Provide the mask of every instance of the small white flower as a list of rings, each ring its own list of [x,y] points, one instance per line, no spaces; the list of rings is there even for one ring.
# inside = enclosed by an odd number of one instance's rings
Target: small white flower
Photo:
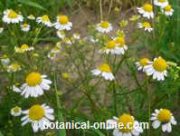
[[[27,17],[29,20],[35,20],[36,19],[34,15],[33,16],[32,14]]]
[[[10,63],[10,59],[6,56],[8,55],[3,55],[3,57],[1,59],[1,64],[4,66],[8,66]]]
[[[140,28],[144,29],[144,30],[149,32],[153,31],[153,28],[152,28],[150,23],[146,21],[145,22],[139,23],[138,24],[138,28]]]
[[[21,91],[17,86],[13,85],[12,90],[17,93],[20,93]]]
[[[3,19],[2,17],[3,22],[8,23],[6,24],[14,23],[18,23],[23,21],[23,16],[22,15],[17,13],[13,10],[12,9],[8,9],[4,11],[3,14]]]
[[[30,30],[30,25],[26,23],[22,24],[21,23],[21,27],[20,25],[22,31],[27,32]]]
[[[162,9],[162,11],[166,16],[172,16],[174,12],[174,9],[172,9],[171,5],[168,5],[166,6]]]
[[[105,33],[110,33],[108,32],[112,31],[112,29],[113,29],[111,24],[109,22],[105,21],[101,21],[98,25],[97,23],[96,29],[98,32]]]
[[[68,31],[72,29],[72,22],[70,22],[68,17],[64,15],[59,15],[58,17],[57,15],[57,20],[55,24],[54,25],[56,29],[61,30],[67,30]]]
[[[162,126],[162,131],[164,132],[168,132],[169,134],[172,130],[172,125],[176,125],[177,123],[175,119],[170,110],[166,109],[162,109],[158,110],[156,109],[154,113],[152,113],[152,118],[151,116],[152,124],[153,128],[156,129],[160,127],[161,124]]]
[[[112,118],[114,119],[111,119],[107,120],[107,129],[114,129],[113,134],[113,136],[139,136],[143,131],[143,130],[141,126],[138,121],[135,120],[134,117],[129,114],[124,114],[120,116],[118,117],[120,118],[114,117]]]
[[[40,73],[36,72],[33,72],[29,73],[26,77],[25,83],[20,87],[21,92],[20,90],[21,95],[25,97],[25,98],[32,97],[36,97],[41,96],[45,93],[43,92],[46,91],[50,89],[50,83],[51,85],[52,81],[48,80],[46,75],[41,75]]]
[[[112,71],[109,65],[105,63],[103,64],[102,64],[97,68],[91,71],[93,75],[97,76],[101,76],[106,80],[110,80],[111,81],[115,79],[114,74],[113,76]]]
[[[12,73],[13,72],[17,72],[21,70],[21,66],[17,63],[14,63],[10,64],[7,68],[7,72]]]
[[[161,57],[157,57],[159,58],[155,58],[154,61],[149,63],[148,65],[144,66],[144,70],[148,76],[152,75],[153,77],[153,79],[155,79],[159,81],[164,80],[165,78],[166,75],[167,77],[167,69],[168,65],[166,61]]]
[[[50,107],[45,104],[40,105],[38,104],[32,106],[27,110],[23,111],[22,114],[25,114],[24,117],[21,118],[22,124],[22,126],[26,125],[27,123],[31,123],[31,125],[33,129],[34,132],[38,132],[39,130],[42,131],[46,128],[43,126],[47,123],[50,123],[50,121],[53,121],[55,117],[54,117],[53,113],[54,115],[54,110]]]
[[[150,19],[150,18],[154,18],[153,8],[154,7],[150,4],[147,3],[142,6],[144,7],[141,7],[137,8],[138,12],[144,17]]]
[[[21,107],[16,106],[12,108],[10,112],[12,116],[16,116],[14,117],[19,116],[23,113],[22,112]]]
[[[142,70],[144,72],[145,71],[144,67],[150,63],[150,60],[147,58],[143,58],[141,59],[137,62],[135,63],[139,71]]]
[[[168,3],[168,0],[154,0],[154,5],[158,6],[162,8],[163,8],[168,5],[169,1]]]
[[[30,46],[26,44],[22,44],[21,47],[15,47],[15,52],[18,53],[22,53],[34,50],[34,47],[28,47]]]
[[[37,17],[36,21],[37,23],[41,23],[48,27],[52,27],[52,24],[50,20],[48,15],[44,15],[40,17]]]

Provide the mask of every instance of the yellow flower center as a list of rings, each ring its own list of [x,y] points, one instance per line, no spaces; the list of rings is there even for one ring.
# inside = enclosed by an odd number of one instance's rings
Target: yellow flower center
[[[63,74],[62,72],[62,77],[65,79],[69,79],[69,77],[70,77],[68,73],[64,72]]]
[[[29,118],[32,120],[37,121],[43,118],[45,114],[45,111],[43,107],[40,106],[42,105],[36,105],[32,106],[29,110]]]
[[[117,44],[122,47],[125,45],[125,41],[124,37],[119,37],[115,39],[116,44]]]
[[[49,15],[43,15],[41,18],[42,22],[49,22],[50,20],[48,16]]]
[[[160,111],[157,117],[159,121],[160,121],[165,123],[170,121],[171,117],[171,112],[167,109],[164,109],[160,110]]]
[[[116,44],[115,41],[112,40],[108,42],[107,41],[106,48],[111,49],[115,48]]]
[[[167,1],[165,0],[157,0],[162,3]]]
[[[163,9],[166,11],[171,11],[172,7],[169,5],[168,5]]]
[[[21,45],[21,49],[24,50],[26,50],[30,47],[26,44],[22,44],[24,45]]]
[[[29,74],[28,74],[26,78],[26,83],[30,86],[35,86],[40,84],[42,80],[41,75],[41,74],[37,72],[33,72]]]
[[[111,69],[109,65],[105,63],[103,64],[101,64],[98,68],[100,71],[105,72],[111,72]]]
[[[11,10],[10,9],[8,16],[9,18],[14,19],[18,17],[18,15],[15,11]]]
[[[140,63],[141,66],[146,66],[148,64],[149,60],[148,58],[142,58],[139,63]]]
[[[129,114],[124,114],[120,116],[118,120],[118,124],[120,128],[119,129],[123,132],[131,132],[132,128],[133,130],[134,121],[133,117]]]
[[[143,9],[147,12],[152,12],[153,10],[153,6],[150,4],[145,4],[143,7]]]
[[[59,23],[62,24],[67,24],[69,21],[68,17],[64,15],[60,15],[62,16],[59,16]]]
[[[100,23],[100,26],[103,28],[108,28],[110,24],[108,23],[110,22],[104,21]]]
[[[21,111],[21,108],[17,106],[15,106],[12,110],[13,112],[18,113]]]
[[[150,28],[151,26],[149,22],[143,22],[143,24],[142,24],[144,28]]]
[[[29,24],[25,23],[21,26],[25,28],[29,26],[27,25]]]
[[[167,63],[163,58],[159,57],[160,58],[155,59],[153,63],[153,65],[154,69],[160,72],[161,72],[167,69],[167,65],[168,67]]]

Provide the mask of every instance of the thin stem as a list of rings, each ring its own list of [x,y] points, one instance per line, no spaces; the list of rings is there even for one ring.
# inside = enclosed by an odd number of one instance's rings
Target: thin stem
[[[103,13],[102,4],[102,0],[99,1],[100,14],[100,20],[103,20]]]
[[[59,97],[58,92],[57,85],[57,81],[56,72],[54,72],[54,91],[55,89],[56,100],[58,112],[57,115],[58,113],[58,120],[59,122],[63,122],[64,121],[62,111],[62,109]],[[66,130],[64,129],[60,129],[62,130],[58,130],[58,136],[66,136]]]
[[[110,3],[108,13],[108,18],[109,18],[111,11],[113,3],[113,0],[110,0]]]
[[[113,90],[113,99],[114,111],[114,115],[117,115],[117,99],[116,95],[117,97],[116,92],[115,82],[114,80],[112,84]]]

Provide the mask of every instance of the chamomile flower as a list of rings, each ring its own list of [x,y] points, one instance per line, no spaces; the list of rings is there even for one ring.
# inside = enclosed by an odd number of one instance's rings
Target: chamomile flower
[[[20,93],[22,91],[15,85],[13,85],[12,88],[13,91],[17,93]]]
[[[102,77],[106,80],[110,80],[110,81],[114,80],[115,77],[114,76],[110,67],[107,63],[105,63],[101,64],[100,66],[97,66],[99,67],[91,71],[93,75],[97,76],[101,76]]]
[[[60,52],[60,47],[56,46],[55,47],[51,49],[51,50],[48,54],[48,58],[51,59],[55,59],[56,55]]]
[[[34,15],[30,14],[27,18],[30,20],[35,20],[36,19]]]
[[[3,22],[8,23],[6,24],[14,23],[18,23],[23,21],[23,16],[20,14],[19,14],[13,10],[12,9],[8,9],[4,11],[3,14],[3,19],[2,17]]]
[[[167,71],[168,65],[166,61],[167,60],[165,60],[161,57],[157,57],[159,58],[155,58],[154,61],[149,63],[148,65],[144,66],[144,69],[146,73],[148,76],[152,75],[153,77],[153,79],[155,79],[159,81],[164,80],[165,78],[166,75],[167,77]]]
[[[54,25],[56,29],[61,30],[68,30],[68,31],[72,29],[72,22],[70,22],[68,16],[64,15],[59,15],[58,17],[57,15],[57,20],[55,24]]]
[[[42,131],[45,129],[44,126],[47,123],[49,123],[55,119],[53,118],[55,118],[53,114],[54,114],[54,110],[50,107],[45,104],[40,105],[38,104],[31,106],[28,110],[22,111],[22,114],[25,114],[24,117],[21,118],[22,124],[22,126],[26,125],[27,123],[31,123],[31,125],[33,129],[34,132],[38,132],[39,130]]]
[[[107,120],[107,123],[108,129],[114,129],[113,132],[113,136],[139,136],[143,131],[143,130],[138,121],[136,121],[132,115],[128,114],[122,114],[122,115],[118,117],[114,117],[113,119]]]
[[[169,1],[168,3],[168,0],[154,0],[154,5],[158,6],[162,8],[163,8],[168,5]]]
[[[150,4],[147,3],[142,6],[144,7],[141,7],[137,8],[138,12],[144,17],[150,19],[150,18],[154,18],[153,8],[154,7]]]
[[[172,16],[174,12],[174,9],[172,9],[171,5],[168,5],[166,6],[162,9],[162,11],[166,16]]]
[[[124,36],[118,36],[120,37],[116,37],[114,40],[117,46],[119,51],[118,51],[120,55],[121,53],[121,55],[125,54],[125,52],[128,48],[125,42],[125,40]]]
[[[19,116],[22,114],[22,110],[21,107],[16,106],[12,108],[10,112],[12,116],[16,116],[14,117]]]
[[[21,95],[25,97],[25,98],[32,97],[36,97],[40,96],[44,94],[44,90],[45,91],[50,89],[50,84],[53,82],[50,80],[46,79],[47,77],[46,75],[42,75],[38,72],[33,72],[29,73],[26,77],[25,82],[21,87],[20,89],[21,91]]]
[[[97,23],[96,29],[98,32],[105,33],[110,33],[108,32],[112,31],[112,29],[113,29],[111,24],[107,21],[101,21],[98,25]]]
[[[20,25],[22,31],[27,32],[30,30],[30,25],[26,23],[22,24],[21,23],[21,27]]]
[[[52,27],[52,24],[50,20],[48,15],[44,15],[40,17],[37,17],[36,21],[37,23],[41,23],[48,27]]]
[[[150,63],[150,60],[147,58],[143,58],[141,59],[137,62],[135,63],[139,71],[142,70],[144,73],[144,70],[145,72],[144,67]]]
[[[150,23],[146,21],[145,22],[139,23],[138,24],[138,28],[141,28],[145,30],[143,31],[148,31],[149,32],[153,31],[153,29]]]
[[[158,110],[156,109],[154,113],[152,113],[152,115],[151,120],[153,121],[152,126],[155,130],[156,129],[159,128],[162,123],[162,131],[164,132],[168,132],[169,134],[172,130],[172,126],[170,125],[176,125],[177,123],[173,115],[170,110],[166,109],[162,109]]]
[[[18,53],[22,53],[34,50],[34,47],[29,47],[29,45],[25,44],[23,44],[19,47],[15,47],[15,52]]]
[[[105,47],[101,50],[99,51],[107,54],[114,54],[118,55],[121,54],[121,49],[119,48],[114,40],[109,41],[107,42]]]
[[[21,70],[21,66],[17,63],[14,63],[10,64],[7,68],[7,72],[12,73],[13,72],[17,72]]]

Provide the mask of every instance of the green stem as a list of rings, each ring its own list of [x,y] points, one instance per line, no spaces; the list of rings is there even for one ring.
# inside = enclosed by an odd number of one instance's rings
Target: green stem
[[[61,103],[59,98],[57,86],[57,81],[56,72],[54,72],[54,86],[56,98],[56,100],[58,112],[57,115],[58,113],[58,122],[63,122],[64,120],[63,116],[62,111]],[[66,136],[66,130],[64,129],[60,129],[62,130],[58,130],[58,134],[56,135],[61,136]]]

